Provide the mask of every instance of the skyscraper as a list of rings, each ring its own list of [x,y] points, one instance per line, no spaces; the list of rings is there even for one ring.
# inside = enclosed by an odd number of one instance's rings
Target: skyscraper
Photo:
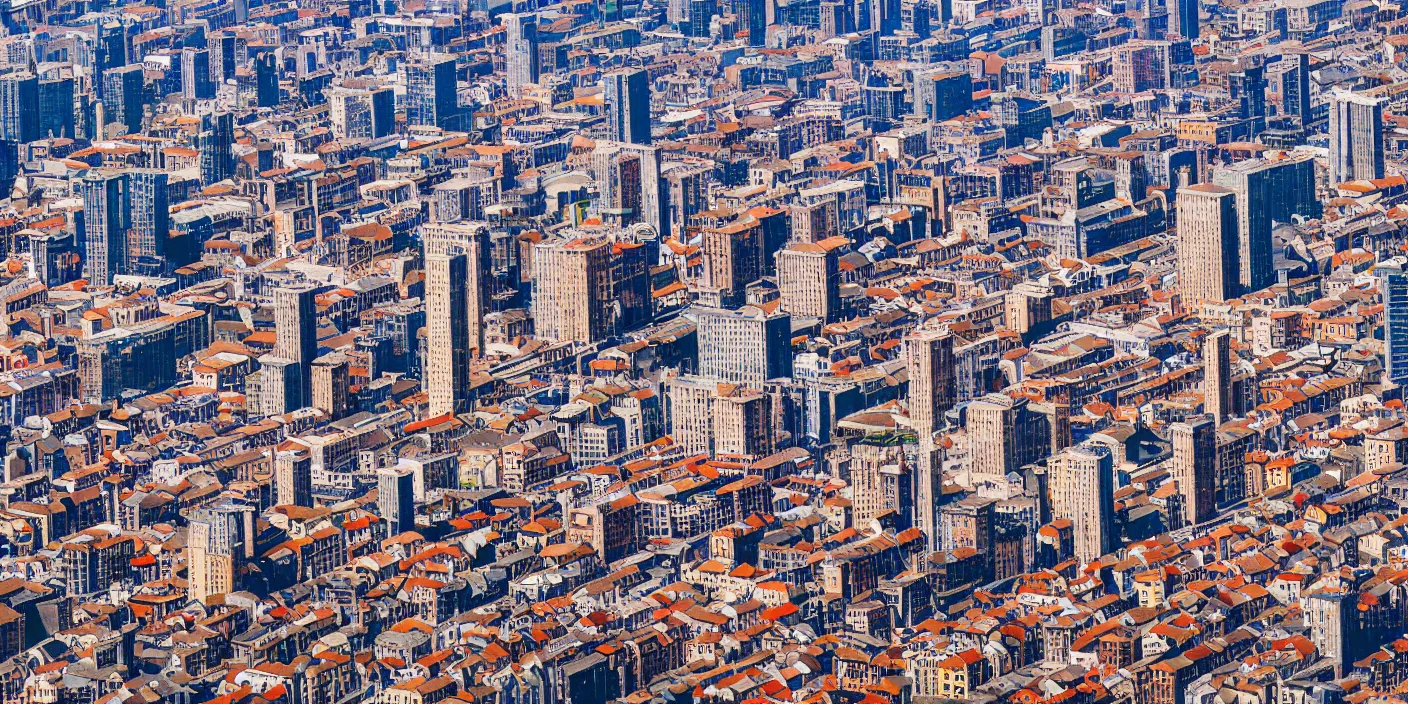
[[[647,72],[643,69],[630,69],[606,74],[603,78],[605,84],[604,103],[607,115],[609,138],[615,141],[646,145],[651,143],[651,117],[650,110],[651,94]]]
[[[1168,5],[1168,33],[1190,40],[1198,38],[1200,34],[1199,19],[1199,0],[1171,0]]]
[[[988,482],[1005,483],[1007,475],[1040,458],[1048,455],[1051,447],[1050,422],[1044,415],[1031,408],[1027,399],[993,392],[967,405],[965,427],[971,460],[970,479],[971,483]]]
[[[389,534],[393,536],[414,529],[415,506],[414,485],[414,473],[408,469],[392,467],[377,469],[378,486],[377,506],[381,517],[389,522]]]
[[[948,329],[938,330],[915,330],[904,339],[904,353],[909,382],[908,399],[910,423],[918,439],[917,461],[912,473],[916,508],[914,516],[916,526],[924,532],[929,550],[937,549],[936,489],[942,484],[940,456],[932,435],[944,426],[943,416],[955,403],[953,337]]]
[[[694,308],[699,346],[699,368],[701,376],[726,382],[760,384],[769,380],[792,376],[793,366],[791,318],[788,314],[776,311],[770,312],[758,306],[747,305],[737,310],[701,307]]]
[[[507,84],[511,93],[518,93],[525,85],[536,84],[539,79],[539,46],[537,32],[537,16],[529,13],[514,14],[510,13],[503,16],[502,20],[507,32],[506,60]]]
[[[650,316],[648,265],[642,254],[645,248],[640,244],[614,243],[607,238],[581,237],[572,239],[558,239],[536,243],[532,253],[532,313],[535,336],[544,339],[591,344],[644,323]]]
[[[1048,464],[1048,483],[1053,517],[1071,520],[1075,539],[1075,557],[1083,565],[1115,549],[1117,538],[1114,499],[1115,478],[1112,455],[1108,447],[1092,443],[1087,443],[1064,449],[1053,456]]]
[[[34,74],[27,72],[15,72],[0,76],[0,139],[23,143],[36,140],[40,137],[39,92],[39,82]]]
[[[311,376],[311,406],[325,413],[331,420],[337,420],[347,415],[350,365],[347,355],[340,351],[323,355],[313,361]]]
[[[74,78],[59,78],[50,80],[41,80],[38,85],[38,102],[39,130],[38,138],[60,137],[75,138]]]
[[[464,254],[437,253],[425,255],[426,320],[427,336],[425,382],[429,400],[429,413],[433,416],[468,411],[470,388],[470,340],[468,306],[465,286],[455,284],[469,280],[468,257]]]
[[[82,182],[85,276],[92,285],[101,286],[111,285],[113,276],[126,271],[126,235],[130,222],[130,201],[128,174],[117,172],[90,172]]]
[[[1211,416],[1204,415],[1190,419],[1186,422],[1173,424],[1170,429],[1173,448],[1171,473],[1178,486],[1185,512],[1184,520],[1192,525],[1208,521],[1215,516],[1216,479],[1217,473],[1217,425]]]
[[[308,450],[296,445],[293,449],[271,450],[275,453],[274,466],[274,487],[276,494],[276,504],[313,507],[311,454]]]
[[[948,330],[917,329],[904,338],[904,353],[909,382],[908,402],[911,425],[919,437],[921,445],[944,425],[943,416],[955,404],[955,387],[953,380],[955,363],[953,355],[954,337]]]
[[[311,405],[311,364],[318,355],[316,289],[310,286],[294,288],[279,288],[274,294],[275,332],[276,338],[272,354],[277,357],[294,361],[298,376],[296,384],[289,385],[297,389],[298,399],[285,399],[285,408],[301,408]]]
[[[213,98],[215,94],[215,88],[211,80],[209,50],[186,47],[181,51],[181,68],[182,90],[184,97],[189,100],[201,100]]]
[[[743,5],[746,9],[746,23],[749,33],[748,45],[757,47],[766,45],[766,31],[768,24],[768,4],[773,0],[745,0]]]
[[[152,169],[135,169],[128,171],[130,182],[130,236],[127,242],[128,257],[135,273],[158,275],[165,274],[167,267],[167,243],[169,238],[168,173]]]
[[[208,605],[212,596],[228,593],[242,589],[237,577],[244,565],[254,558],[254,508],[225,501],[216,505],[191,510],[188,516],[189,529],[187,566],[190,598]]]
[[[209,185],[234,177],[235,159],[233,152],[233,146],[235,141],[233,115],[225,112],[202,116],[202,130],[199,135],[201,181],[203,185]]]
[[[1283,111],[1287,114],[1299,116],[1303,127],[1311,120],[1310,54],[1300,53],[1283,55],[1281,62],[1289,62],[1290,67],[1280,74],[1280,91]]]
[[[1329,127],[1330,147],[1329,177],[1331,185],[1357,180],[1383,178],[1385,173],[1383,110],[1385,99],[1342,90],[1332,92]]]
[[[1408,261],[1403,257],[1395,257],[1375,266],[1375,272],[1380,280],[1380,288],[1384,309],[1383,341],[1384,345],[1384,380],[1389,383],[1401,385],[1408,383],[1408,271]]]
[[[1215,423],[1219,426],[1232,416],[1231,368],[1231,339],[1227,330],[1219,330],[1210,334],[1204,342],[1203,353],[1205,412],[1212,414]]]
[[[115,123],[122,125],[128,134],[135,134],[141,132],[146,101],[144,72],[141,65],[131,65],[110,69],[104,76],[104,87],[102,102],[106,121],[108,125]]]
[[[454,56],[446,54],[430,54],[416,57],[405,64],[406,80],[406,117],[408,125],[419,125],[436,126],[446,129],[459,129],[456,65]]]
[[[1222,301],[1239,295],[1239,278],[1242,268],[1240,258],[1234,193],[1229,189],[1210,184],[1198,184],[1177,191],[1177,228],[1179,240],[1177,251],[1177,267],[1180,289],[1186,304],[1204,300]]]
[[[256,82],[256,107],[275,107],[280,103],[279,72],[278,66],[273,52],[262,52],[255,58],[254,63]]]
[[[1314,164],[1310,158],[1284,158],[1274,160],[1250,159],[1215,169],[1211,183],[1231,190],[1235,195],[1239,263],[1238,282],[1243,292],[1258,291],[1272,284],[1276,277],[1273,261],[1272,231],[1274,222],[1289,222],[1292,216],[1319,217],[1322,208],[1316,194]]]

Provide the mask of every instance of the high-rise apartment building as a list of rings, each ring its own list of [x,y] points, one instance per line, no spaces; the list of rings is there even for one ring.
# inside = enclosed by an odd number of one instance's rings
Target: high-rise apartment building
[[[1177,193],[1177,228],[1179,240],[1177,251],[1177,267],[1180,288],[1186,305],[1199,301],[1223,301],[1241,294],[1240,273],[1244,267],[1241,262],[1235,194],[1232,190],[1211,184],[1200,184],[1180,189]]]
[[[425,266],[427,347],[426,352],[425,386],[429,397],[429,411],[432,416],[469,411],[471,343],[468,290],[462,283],[470,279],[469,256],[463,253],[426,254]]]
[[[1075,555],[1080,564],[1086,564],[1115,549],[1118,536],[1115,520],[1114,492],[1115,488],[1113,457],[1108,447],[1092,443],[1086,443],[1064,449],[1050,458],[1047,470],[1052,517],[1070,520],[1073,528]]]
[[[101,286],[111,285],[114,275],[126,272],[126,238],[130,222],[130,186],[127,174],[119,172],[90,172],[84,177],[80,188],[84,204],[83,216],[85,275],[91,284]]]
[[[1379,279],[1379,286],[1384,308],[1383,315],[1384,372],[1383,377],[1385,382],[1399,385],[1408,384],[1408,261],[1403,257],[1394,257],[1375,266],[1375,273]]]
[[[651,144],[651,92],[648,74],[644,69],[628,69],[609,73],[603,76],[604,88],[604,104],[607,115],[608,135],[611,140],[635,144],[647,145]]]
[[[1205,412],[1212,414],[1215,422],[1218,426],[1231,418],[1233,394],[1231,387],[1231,337],[1227,330],[1219,330],[1210,334],[1204,342],[1202,353],[1203,357]]]
[[[1007,474],[1050,454],[1050,421],[1024,398],[1015,398],[994,392],[974,401],[967,406],[965,428],[971,458],[971,483],[990,482],[1005,483]]]
[[[1178,486],[1185,512],[1184,520],[1190,524],[1202,523],[1214,517],[1216,512],[1217,442],[1217,425],[1211,416],[1204,415],[1171,425],[1170,432],[1173,448],[1171,464],[1171,473]]]
[[[592,236],[544,241],[534,245],[532,257],[533,281],[532,309],[535,336],[544,339],[592,344],[644,324],[650,317],[649,269],[644,256],[645,246],[636,243],[614,242],[609,238]]]
[[[337,420],[347,415],[348,407],[348,393],[350,370],[350,362],[346,354],[340,352],[323,355],[314,360],[311,369],[311,400],[309,405],[323,412],[330,420]]]
[[[840,289],[839,252],[851,241],[841,236],[814,242],[797,242],[779,251],[776,260],[777,281],[780,297],[779,309],[797,318],[819,318],[825,323],[834,322],[840,314]]]
[[[871,532],[871,521],[882,513],[893,511],[902,516],[902,524],[908,524],[915,505],[913,474],[905,456],[902,444],[883,438],[865,438],[852,443],[849,448],[850,481],[852,490],[853,524],[860,531]]]
[[[128,134],[136,134],[142,130],[146,101],[146,94],[144,72],[142,65],[128,65],[111,69],[103,75],[104,87],[102,97],[102,102],[106,127],[115,123],[120,124]]]
[[[410,469],[394,467],[377,469],[378,489],[377,500],[378,512],[382,518],[389,522],[389,535],[395,535],[415,528],[414,472]]]
[[[309,507],[313,507],[312,484],[312,461],[310,451],[294,443],[289,443],[293,448],[270,450],[274,455],[274,487],[277,505],[291,505]]]
[[[1340,90],[1334,90],[1331,97],[1329,134],[1330,142],[1329,178],[1331,185],[1357,180],[1384,178],[1385,172],[1385,151],[1383,117],[1384,98]]]
[[[694,308],[699,344],[699,372],[701,376],[731,383],[760,384],[769,380],[792,376],[793,365],[791,318],[788,314],[758,306],[749,305],[736,310],[700,307]]]
[[[904,354],[909,383],[908,403],[911,424],[922,445],[944,426],[944,414],[953,407],[956,400],[953,375],[955,370],[954,349],[954,337],[948,330],[916,329],[904,338]]]
[[[540,70],[539,47],[536,15],[528,13],[510,13],[502,16],[502,21],[507,33],[506,60],[507,84],[511,92],[517,92],[527,85],[535,84],[539,81]]]
[[[238,576],[243,567],[255,557],[254,528],[255,508],[226,501],[215,505],[192,510],[189,514],[189,535],[187,547],[187,564],[190,598],[208,605],[212,596],[229,593],[241,589]]]
[[[431,54],[413,58],[405,63],[406,107],[406,120],[408,125],[437,126],[446,129],[457,129],[461,128],[457,92],[457,70],[455,57],[447,54]]]
[[[1305,157],[1269,160],[1251,159],[1216,169],[1211,182],[1234,192],[1238,231],[1239,285],[1244,292],[1258,291],[1272,284],[1275,280],[1272,251],[1273,222],[1289,222],[1292,216],[1318,217],[1322,212],[1316,189],[1313,158]]]
[[[180,57],[181,69],[182,91],[185,98],[189,100],[201,100],[210,99],[215,96],[215,84],[211,82],[210,59],[209,50],[187,47],[182,50]]]
[[[170,228],[169,211],[169,173],[153,169],[133,169],[128,171],[130,191],[130,233],[127,239],[127,251],[130,267],[135,274],[162,275],[169,268],[167,258],[167,246]]]

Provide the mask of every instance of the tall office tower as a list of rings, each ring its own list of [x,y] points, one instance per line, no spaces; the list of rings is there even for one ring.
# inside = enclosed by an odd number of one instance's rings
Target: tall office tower
[[[908,398],[910,422],[922,445],[944,426],[944,414],[955,405],[954,360],[954,337],[948,330],[916,329],[904,338],[904,354],[909,383]]]
[[[714,434],[714,453],[756,457],[761,458],[773,453],[776,448],[775,420],[772,409],[772,398],[766,393],[757,389],[739,386],[719,390],[713,406]]]
[[[186,47],[181,51],[181,75],[183,96],[189,100],[199,100],[210,99],[215,96],[215,85],[211,82],[210,59],[209,50]]]
[[[333,420],[338,420],[347,415],[348,407],[348,392],[350,369],[350,362],[344,353],[330,353],[317,358],[312,364],[311,377],[311,406],[321,411]]]
[[[1048,464],[1047,474],[1052,517],[1071,521],[1075,540],[1075,557],[1082,566],[1116,549],[1118,538],[1115,520],[1114,492],[1115,484],[1113,457],[1108,447],[1093,443],[1084,443],[1061,451],[1052,456]]]
[[[298,379],[287,387],[295,389],[296,399],[286,397],[284,407],[297,409],[311,405],[311,367],[318,351],[316,289],[310,286],[297,288],[279,288],[274,293],[275,332],[276,338],[272,354],[276,357],[293,361],[297,369]]]
[[[767,381],[791,376],[793,368],[791,317],[782,311],[769,313],[757,306],[748,305],[736,310],[698,307],[694,309],[698,335],[700,376],[730,383],[760,384]]]
[[[277,505],[292,505],[312,508],[313,504],[312,487],[312,463],[311,454],[306,448],[298,447],[294,449],[270,450],[275,454],[274,463],[274,485]]]
[[[601,195],[608,200],[635,202],[633,198],[626,198],[609,193],[617,184],[609,182],[611,175],[616,173],[621,189],[637,189],[640,213],[638,221],[651,226],[659,234],[668,232],[668,210],[662,198],[662,156],[659,147],[615,141],[598,141],[590,162],[599,187],[608,191]],[[638,161],[638,183],[621,180],[619,167],[621,155],[634,155]],[[659,262],[648,258],[648,264],[652,266]],[[617,168],[605,168],[615,164]]]
[[[210,58],[212,79],[217,85],[235,77],[236,61],[236,35],[228,30],[216,34],[211,40],[211,53]]]
[[[425,383],[429,399],[429,413],[433,416],[469,411],[471,402],[470,367],[471,356],[470,325],[466,287],[461,284],[470,278],[467,254],[426,254],[425,262],[426,318],[427,337]]]
[[[913,474],[906,460],[902,444],[876,439],[859,439],[849,446],[853,514],[851,523],[857,530],[869,533],[871,521],[883,512],[892,511],[901,514],[901,525],[909,524],[914,504]]]
[[[1263,128],[1266,115],[1265,92],[1267,85],[1263,66],[1248,66],[1228,75],[1229,89],[1232,96],[1239,103],[1239,117],[1245,120],[1260,119]]]
[[[1329,135],[1330,139],[1329,179],[1332,186],[1355,180],[1383,178],[1385,173],[1383,114],[1384,99],[1336,89],[1331,97]]]
[[[1190,419],[1186,422],[1173,424],[1170,428],[1173,451],[1171,463],[1171,474],[1178,485],[1186,515],[1181,517],[1188,524],[1198,524],[1212,519],[1216,512],[1217,443],[1217,425],[1211,416],[1204,415]]]
[[[1168,33],[1171,35],[1175,34],[1184,39],[1192,40],[1200,37],[1199,14],[1199,0],[1168,0]]]
[[[406,531],[415,529],[414,471],[408,469],[392,467],[377,469],[378,485],[378,511],[382,518],[389,522],[389,535],[394,536]]]
[[[765,46],[768,21],[768,4],[774,0],[745,0],[744,6],[746,10],[746,23],[749,33],[748,45],[758,47]]]
[[[39,81],[38,88],[39,138],[61,137],[73,139],[76,135],[74,100],[74,78],[59,78]]]
[[[128,134],[137,134],[141,132],[146,101],[145,80],[143,69],[139,64],[110,69],[104,76],[104,90],[102,98],[102,106],[107,126],[115,123],[123,126]]]
[[[1383,340],[1384,344],[1384,382],[1399,385],[1408,384],[1408,261],[1401,255],[1375,265],[1375,274],[1380,278],[1380,291],[1384,308]]]
[[[27,72],[14,72],[0,76],[0,139],[22,143],[34,141],[40,137],[39,100],[39,81],[34,74]]]
[[[109,173],[88,172],[81,185],[83,203],[85,276],[92,286],[110,286],[114,275],[126,272],[126,236],[130,223],[130,187],[127,173]]]
[[[1165,41],[1135,40],[1116,47],[1112,58],[1113,84],[1116,91],[1123,93],[1136,93],[1152,90],[1168,88],[1171,77],[1171,44]]]
[[[651,143],[651,93],[647,72],[643,69],[629,69],[606,74],[603,78],[605,84],[604,103],[607,112],[608,134],[611,140],[635,144],[647,145]]]
[[[134,169],[128,171],[130,187],[130,235],[127,242],[128,260],[134,271],[149,275],[162,275],[167,273],[167,243],[169,238],[168,173],[152,169]]]
[[[100,64],[104,71],[128,65],[128,55],[126,27],[118,21],[100,25],[98,31],[99,35],[98,44],[102,54]]]
[[[507,84],[511,93],[518,93],[524,86],[538,83],[540,75],[539,46],[537,31],[537,16],[528,13],[514,14],[503,15],[502,21],[507,31],[506,60]]]
[[[913,114],[938,122],[946,121],[967,112],[972,107],[972,78],[967,72],[941,68],[916,74],[914,80],[914,96],[912,106]]]
[[[1198,301],[1224,301],[1240,294],[1240,272],[1245,268],[1241,263],[1237,230],[1235,195],[1230,189],[1210,184],[1199,184],[1177,190],[1177,230],[1179,241],[1177,252],[1177,267],[1180,288],[1186,306]]]
[[[1299,116],[1303,127],[1311,120],[1312,111],[1311,96],[1310,55],[1306,53],[1284,54],[1281,62],[1289,62],[1290,67],[1279,74],[1282,110],[1287,114]]]
[[[969,404],[967,408],[965,429],[971,458],[970,481],[974,484],[981,482],[1005,483],[1007,475],[1047,455],[1051,446],[1051,431],[1049,421],[1045,415],[1033,409],[1025,398],[1017,399],[998,393],[990,393]]]
[[[1217,427],[1232,417],[1232,405],[1233,395],[1231,387],[1232,376],[1231,359],[1231,339],[1227,330],[1219,330],[1208,335],[1203,345],[1203,354],[1205,411],[1211,414]]]
[[[779,308],[797,318],[818,318],[824,323],[835,322],[840,313],[840,288],[839,257],[840,247],[850,241],[840,237],[826,239],[815,243],[807,242],[795,243],[780,251],[777,256],[777,279],[780,296]]]
[[[909,383],[908,396],[910,422],[918,441],[916,465],[912,473],[916,508],[914,514],[915,526],[924,532],[927,548],[931,551],[938,548],[937,506],[938,490],[942,483],[941,456],[932,435],[944,426],[944,415],[955,403],[953,336],[947,329],[939,330],[915,330],[904,339],[904,352]]]
[[[1212,176],[1212,184],[1232,190],[1235,194],[1238,235],[1238,252],[1241,264],[1237,279],[1244,292],[1261,290],[1274,283],[1276,277],[1273,261],[1272,231],[1274,222],[1290,222],[1293,215],[1320,217],[1322,210],[1317,194],[1313,159],[1307,157],[1270,160],[1250,159],[1216,169]]]
[[[465,277],[452,279],[453,285],[464,290],[468,343],[466,348],[471,356],[481,353],[484,347],[483,319],[491,310],[492,245],[488,229],[481,223],[458,222],[454,223],[432,223],[421,226],[421,236],[425,255],[446,254],[450,255],[463,254],[467,257]],[[581,305],[579,300],[571,305]],[[427,284],[427,296],[431,295]]]
[[[454,56],[445,54],[432,54],[417,57],[405,63],[406,107],[407,125],[437,126],[446,129],[458,129],[460,125],[457,91],[457,74]]]
[[[546,240],[535,245],[532,251],[533,288],[531,304],[535,335],[543,339],[593,344],[620,332],[632,329],[649,320],[648,266],[643,255],[644,246],[612,242],[608,238],[586,238]]]
[[[273,52],[262,52],[255,58],[254,63],[256,81],[256,107],[277,107],[281,101],[279,82],[279,69]]]
[[[191,510],[188,516],[189,529],[187,566],[190,598],[208,605],[212,596],[229,593],[242,588],[237,578],[243,567],[255,557],[254,508],[226,501],[216,505]]]
[[[372,138],[377,139],[390,135],[395,131],[395,102],[393,89],[389,87],[381,87],[368,90],[371,115]]]
[[[235,141],[233,115],[228,111],[202,116],[202,129],[199,135],[201,181],[203,185],[208,185],[232,178],[235,170],[235,160],[233,149]]]

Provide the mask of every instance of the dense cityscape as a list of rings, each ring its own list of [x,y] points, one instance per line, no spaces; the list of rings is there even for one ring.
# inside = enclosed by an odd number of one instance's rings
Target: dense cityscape
[[[805,0],[152,0],[154,4],[0,0],[0,703],[23,704],[1406,704],[1408,684],[1408,7],[1390,0]]]

